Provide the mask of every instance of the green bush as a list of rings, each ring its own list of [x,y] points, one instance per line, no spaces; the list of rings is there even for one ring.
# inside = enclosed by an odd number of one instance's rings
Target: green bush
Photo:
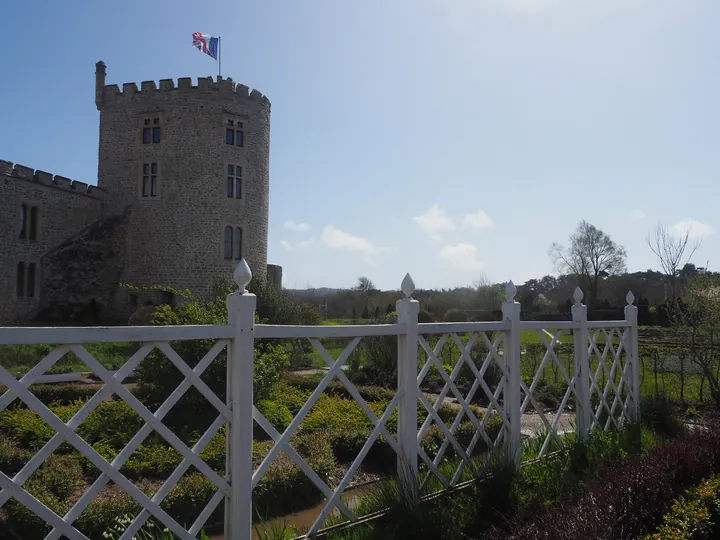
[[[259,400],[256,405],[258,409],[275,428],[277,430],[281,433],[286,429],[293,420],[293,416],[286,405],[269,400]],[[264,432],[258,425],[258,429]]]
[[[350,430],[370,426],[371,424],[370,420],[357,402],[351,399],[338,398],[325,395],[321,395],[305,418],[303,419],[302,426],[303,431],[311,432],[323,430],[350,429]]]
[[[15,441],[5,436],[0,436],[0,471],[9,476],[12,476],[20,470],[32,457],[34,453],[18,446]]]
[[[181,462],[184,457],[167,443],[165,444],[159,444],[141,445],[137,449],[125,463],[121,469],[122,473],[130,477],[167,477]]]
[[[66,405],[71,404],[77,401],[86,401],[92,397],[99,389],[99,385],[94,385],[69,383],[67,384],[48,384],[34,385],[30,387],[31,392],[44,404],[48,406],[52,404],[59,405]]]
[[[145,422],[131,406],[121,400],[103,402],[95,409],[89,415],[78,427],[76,431],[84,440],[90,444],[101,441],[108,445],[119,449],[125,446],[136,433],[141,429]]]
[[[307,476],[285,453],[281,452],[270,465],[253,492],[253,504],[259,515],[265,518],[281,515],[306,507],[310,501],[321,498],[321,493]],[[314,434],[294,436],[290,443],[320,478],[329,484],[335,468],[335,461],[329,441]],[[262,458],[258,454],[258,461]]]
[[[45,463],[34,473],[30,476],[29,482],[37,483],[61,500],[67,499],[77,488],[83,484],[83,472],[78,459],[71,456],[53,456],[49,457]]]
[[[34,450],[38,450],[48,442],[55,434],[55,430],[36,413],[30,409],[20,407],[5,410],[0,413],[0,432],[5,434],[22,445]],[[67,405],[52,407],[52,411],[65,423],[83,406],[82,402],[78,401]]]
[[[703,481],[698,487],[688,491],[674,503],[671,510],[664,516],[662,525],[655,534],[646,536],[645,540],[695,540],[717,538],[720,533],[720,476],[713,476]]]
[[[469,319],[467,312],[457,308],[450,308],[445,314],[443,318],[444,322],[461,322],[468,321]]]
[[[672,401],[667,397],[662,395],[641,396],[641,422],[649,428],[660,435],[671,437],[675,437],[686,429],[677,416]]]
[[[38,540],[44,537],[51,529],[45,521],[15,499],[11,498],[4,507],[6,516],[5,525],[19,537],[25,540]],[[71,505],[61,500],[47,488],[36,482],[29,481],[24,484],[24,488],[40,502],[57,514],[62,516],[70,509]]]
[[[308,399],[310,395],[310,391],[304,390],[293,384],[283,381],[277,385],[273,394],[272,400],[287,407],[290,412],[293,416],[296,415]]]
[[[208,478],[199,473],[193,473],[185,476],[173,487],[168,495],[160,505],[167,513],[181,524],[188,526],[192,524],[214,494],[217,488]],[[224,505],[219,505],[218,509],[215,512],[216,517],[222,510]]]

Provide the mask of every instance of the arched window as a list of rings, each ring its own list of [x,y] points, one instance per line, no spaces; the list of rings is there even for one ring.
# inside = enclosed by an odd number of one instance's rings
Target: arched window
[[[29,238],[31,240],[37,240],[37,228],[38,210],[36,206],[32,206],[30,210],[30,215]]]
[[[20,217],[19,238],[26,238],[27,211],[27,206],[22,203],[20,211]]]
[[[225,226],[225,244],[224,255],[225,259],[232,259],[233,241],[233,228],[230,226]]]
[[[25,263],[21,262],[17,264],[16,293],[16,297],[24,297],[25,281]]]
[[[35,263],[29,263],[27,270],[27,290],[26,297],[34,297],[35,289]]]
[[[236,228],[235,233],[235,259],[238,260],[242,258],[242,228]]]

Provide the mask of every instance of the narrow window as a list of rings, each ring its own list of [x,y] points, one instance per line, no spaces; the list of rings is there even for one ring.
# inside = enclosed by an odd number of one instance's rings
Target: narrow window
[[[143,164],[142,190],[142,196],[146,198],[149,194],[149,164],[145,163],[147,164]]]
[[[242,228],[236,228],[235,233],[235,259],[240,260],[242,257]]]
[[[226,131],[226,144],[229,145],[234,145],[234,139],[235,131],[231,128],[227,128]]]
[[[153,143],[160,143],[161,139],[161,128],[159,127],[154,127],[153,130]]]
[[[226,145],[235,145],[240,147],[244,146],[243,122],[239,121],[240,120],[227,119],[226,130]]]
[[[242,199],[242,166],[228,165],[227,170],[227,197],[232,199],[233,195],[237,199]]]
[[[26,297],[34,297],[35,291],[35,265],[36,264],[32,263],[28,265],[27,272],[27,292]]]
[[[27,206],[22,203],[20,213],[20,225],[19,238],[26,238],[27,218]]]
[[[152,198],[157,196],[158,181],[159,173],[157,163],[143,163],[142,176],[141,196],[147,198],[147,197]]]
[[[224,255],[225,259],[232,259],[233,239],[233,230],[231,226],[225,226],[225,246]]]
[[[239,131],[236,131],[236,145],[240,147],[244,147],[244,133],[245,132],[237,130]]]
[[[24,297],[25,281],[25,264],[21,261],[17,266],[16,289],[16,297]]]
[[[233,198],[234,182],[234,165],[228,165],[227,180],[227,198]]]
[[[144,128],[143,129],[143,144],[150,144],[151,142],[151,129],[150,127],[146,127]]]
[[[235,196],[238,200],[242,198],[242,166],[235,166]]]
[[[37,228],[38,210],[36,206],[32,206],[30,210],[30,216],[29,239],[32,240],[37,240]]]
[[[157,163],[151,163],[151,171],[150,194],[151,197],[156,197],[157,193]]]

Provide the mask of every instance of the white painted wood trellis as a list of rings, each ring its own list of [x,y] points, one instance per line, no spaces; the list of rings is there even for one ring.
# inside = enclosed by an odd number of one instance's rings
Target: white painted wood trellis
[[[434,474],[446,489],[459,483],[465,470],[481,476],[490,458],[478,459],[476,449],[478,443],[521,466],[522,419],[532,404],[546,431],[539,457],[545,456],[551,446],[564,447],[558,427],[572,397],[576,405],[575,432],[584,441],[592,429],[607,429],[640,419],[637,311],[632,293],[628,293],[624,321],[589,322],[580,289],[575,291],[571,322],[522,321],[512,282],[507,285],[502,322],[418,323],[419,302],[411,298],[415,287],[408,274],[400,285],[404,297],[397,302],[398,323],[392,324],[337,326],[254,325],[256,298],[245,289],[252,276],[243,259],[233,275],[240,290],[228,297],[228,324],[214,326],[80,328],[0,328],[0,344],[55,344],[55,348],[19,381],[0,366],[0,383],[8,389],[0,398],[0,412],[18,398],[54,429],[56,433],[13,478],[0,471],[0,508],[13,497],[53,527],[47,538],[87,539],[72,524],[110,481],[120,486],[143,508],[121,538],[128,540],[152,517],[183,539],[195,538],[218,505],[225,503],[225,538],[250,540],[252,524],[252,492],[281,451],[294,461],[328,500],[308,534],[318,532],[334,508],[352,520],[358,518],[341,498],[375,441],[382,436],[397,455],[397,472],[407,496],[416,497]],[[278,432],[253,404],[253,356],[255,339],[307,338],[329,369],[283,434]],[[374,425],[366,442],[338,485],[331,488],[304,460],[289,441],[332,380],[338,379]],[[103,473],[63,517],[56,514],[24,489],[25,482],[64,441],[71,445]],[[396,336],[398,351],[397,393],[381,415],[376,415],[345,374],[342,368],[365,337]],[[105,383],[68,422],[63,422],[28,389],[67,352],[73,352]],[[74,431],[100,403],[114,395],[133,408],[146,423],[122,451],[109,463]],[[184,459],[151,498],[119,472],[123,465],[154,430]],[[186,378],[153,414],[121,383],[154,348],[162,352]],[[163,510],[161,503],[192,465],[217,487],[203,510],[186,529]],[[192,386],[218,411],[216,419],[191,449],[161,422]],[[138,342],[138,350],[115,374],[108,371],[84,348],[85,343]],[[546,369],[552,365],[568,385],[557,411],[549,419],[534,396]],[[522,378],[522,332],[537,332],[546,350],[528,387]],[[218,474],[199,455],[222,426],[227,425],[227,454],[225,475]],[[227,402],[222,402],[202,380],[201,375],[225,350],[227,354]],[[175,352],[168,342],[195,339],[216,340],[209,352],[193,369]],[[253,422],[258,423],[274,441],[272,449],[253,471]],[[572,368],[559,360],[557,344],[562,332],[572,330],[574,345]],[[445,437],[433,458],[420,443],[434,424]],[[419,390],[431,370],[439,374],[445,386],[433,399]],[[333,358],[319,341],[324,338],[347,338],[351,341],[337,358]],[[467,447],[461,444],[455,432],[466,417],[476,429]],[[453,344],[460,354],[449,373],[439,358],[447,344]],[[454,397],[457,412],[449,426],[440,417],[441,405]],[[458,378],[466,365],[473,379],[465,396],[459,389]],[[457,458],[451,476],[440,470],[450,447]],[[503,426],[493,440],[488,431],[488,421],[496,414]],[[494,390],[485,379],[491,366],[501,374]],[[482,414],[471,404],[478,394],[489,404]],[[397,434],[391,433],[386,424],[397,409]],[[418,401],[428,414],[419,426]],[[481,358],[472,358],[476,344],[483,350]]]

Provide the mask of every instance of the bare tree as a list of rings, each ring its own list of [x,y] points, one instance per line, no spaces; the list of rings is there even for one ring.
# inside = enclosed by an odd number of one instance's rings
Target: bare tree
[[[574,274],[580,277],[586,281],[589,307],[593,307],[596,302],[600,279],[608,276],[625,272],[626,268],[625,262],[626,252],[624,248],[611,240],[609,236],[601,230],[583,220],[571,236],[569,245],[566,247],[554,242],[549,249],[549,254],[557,269],[562,272]]]
[[[363,276],[359,277],[356,285],[352,290],[357,291],[365,295],[378,290],[377,289],[371,280],[368,277]]]
[[[675,299],[677,293],[676,286],[678,277],[685,264],[689,263],[693,255],[700,245],[699,239],[694,245],[689,246],[690,234],[690,228],[687,229],[684,235],[675,235],[664,225],[659,223],[656,227],[653,233],[648,235],[646,239],[647,244],[659,260],[662,270],[667,276],[671,286],[672,298]]]

